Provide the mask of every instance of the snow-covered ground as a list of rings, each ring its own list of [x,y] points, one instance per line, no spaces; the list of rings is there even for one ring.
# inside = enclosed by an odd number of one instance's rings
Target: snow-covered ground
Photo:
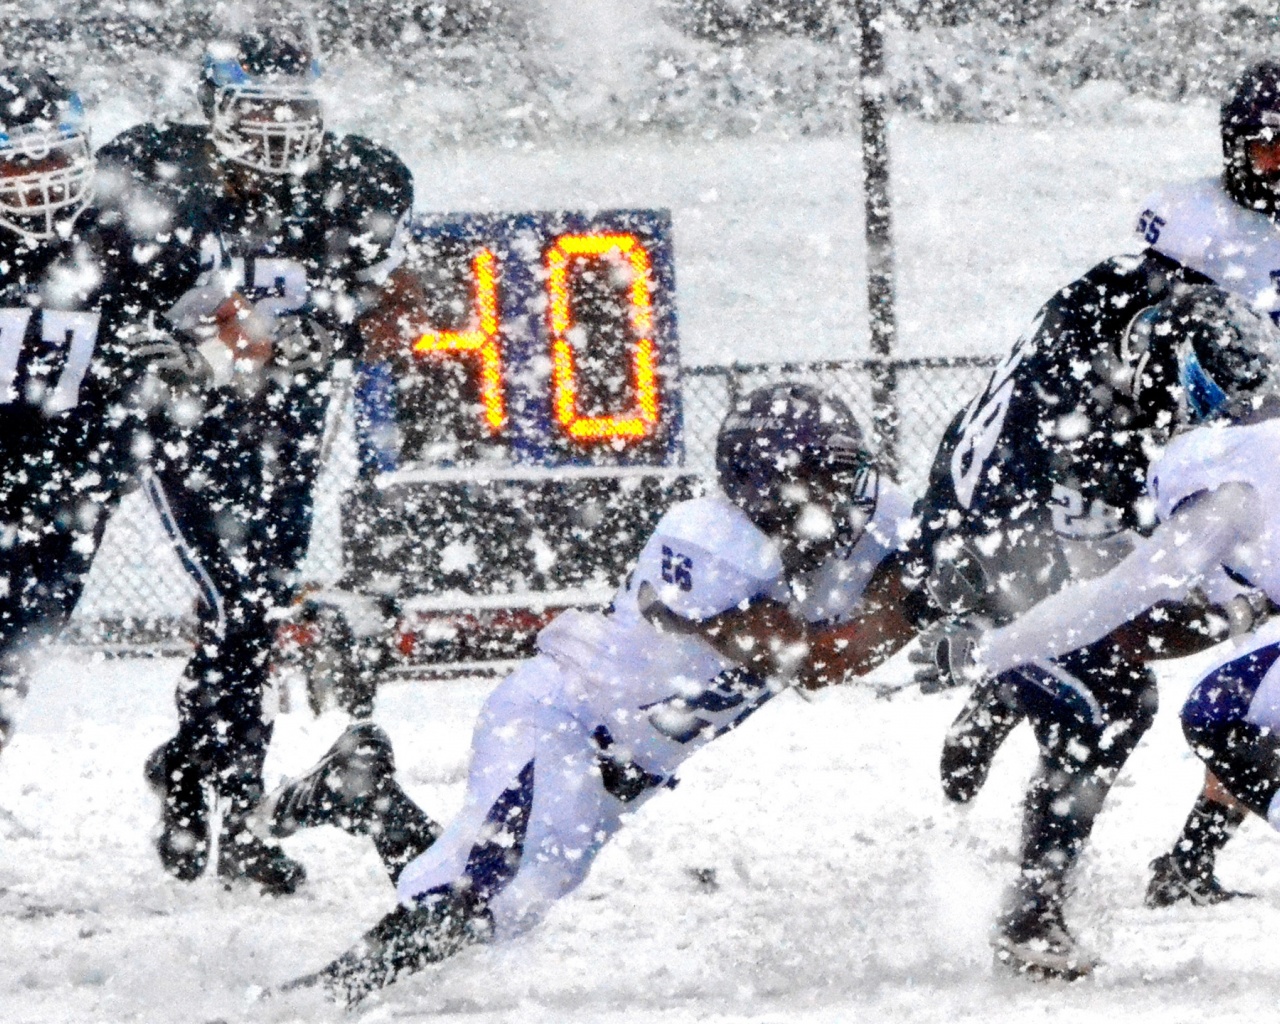
[[[1029,733],[1016,732],[972,808],[947,806],[936,782],[937,745],[959,697],[880,699],[853,685],[805,700],[786,694],[688,764],[680,788],[651,802],[602,854],[586,885],[557,906],[543,926],[511,945],[475,949],[394,987],[356,1019],[574,1024],[810,1024],[853,1021],[1073,1021],[1196,1022],[1262,1019],[1274,1011],[1280,974],[1269,955],[1271,927],[1280,927],[1280,847],[1265,825],[1251,821],[1222,859],[1222,876],[1261,898],[1214,909],[1149,911],[1141,906],[1146,863],[1171,840],[1198,785],[1199,765],[1181,742],[1172,713],[1193,672],[1183,665],[1167,675],[1164,712],[1117,787],[1084,863],[1070,918],[1104,962],[1092,981],[1038,986],[992,973],[986,935],[1002,886],[1014,873],[1019,795],[1034,756]],[[20,732],[0,766],[0,1020],[18,1022],[278,1022],[343,1018],[307,997],[249,1003],[249,992],[315,967],[347,946],[393,904],[391,891],[369,842],[328,829],[298,836],[285,845],[309,867],[310,880],[294,898],[275,900],[206,880],[188,886],[164,877],[149,846],[157,809],[140,776],[141,759],[172,727],[170,694],[180,668],[176,661],[103,661],[63,652],[46,661]],[[444,818],[460,803],[470,724],[489,683],[390,684],[381,694],[376,717],[394,736],[403,783],[424,806]],[[338,733],[341,722],[296,710],[280,717],[269,769],[271,777],[304,768]]]
[[[964,811],[945,805],[934,776],[938,744],[957,698],[879,700],[851,686],[805,701],[786,695],[691,763],[678,790],[652,802],[603,854],[589,881],[532,934],[510,946],[479,949],[393,989],[362,1020],[807,1024],[820,1021],[1204,1021],[1260,1018],[1275,1007],[1264,937],[1280,922],[1280,875],[1272,833],[1252,822],[1222,860],[1227,882],[1257,891],[1262,899],[1211,910],[1145,911],[1140,904],[1147,862],[1173,838],[1198,784],[1199,770],[1166,711],[1117,788],[1083,869],[1072,921],[1105,962],[1093,980],[1072,986],[1033,986],[990,974],[985,931],[1014,868],[1019,796],[1033,753],[1026,734],[1012,740],[978,804]],[[72,653],[47,658],[18,736],[0,763],[0,1021],[278,1022],[341,1016],[287,1000],[251,1006],[245,993],[315,966],[342,949],[391,905],[391,892],[366,841],[321,832],[289,841],[312,875],[296,898],[275,901],[205,881],[187,887],[164,877],[148,844],[157,812],[141,781],[142,757],[172,729],[171,693],[181,667],[173,661],[97,661]],[[632,139],[624,144],[532,149],[444,148],[408,129],[385,136],[415,170],[420,209],[473,210],[654,205],[674,210],[682,343],[688,364],[865,353],[858,152],[854,138]],[[1100,258],[1123,249],[1142,195],[1163,181],[1213,172],[1218,155],[1213,110],[1203,107],[1111,111],[1103,93],[1081,123],[1053,127],[930,125],[900,119],[892,132],[903,354],[1003,352],[1046,295]],[[428,808],[445,818],[460,801],[470,726],[487,682],[388,685],[377,714],[395,738],[407,788]],[[295,711],[280,718],[271,774],[304,768],[342,727]],[[397,123],[361,106],[354,86],[344,113],[352,125]],[[1189,666],[1174,666],[1163,698],[1171,709],[1193,677]],[[101,114],[100,140],[129,121],[124,106]]]

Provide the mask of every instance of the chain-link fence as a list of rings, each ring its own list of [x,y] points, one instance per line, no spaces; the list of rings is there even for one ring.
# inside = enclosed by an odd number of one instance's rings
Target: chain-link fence
[[[709,479],[714,473],[714,442],[719,423],[736,395],[777,379],[796,379],[841,395],[861,421],[870,444],[910,494],[922,491],[934,451],[947,422],[966,399],[977,392],[996,361],[990,357],[712,366],[689,368],[683,375],[685,468]],[[70,630],[71,639],[130,650],[169,644],[184,634],[192,616],[194,593],[153,512],[139,491],[128,495],[110,524]],[[309,582],[332,583],[344,573],[342,497],[356,477],[358,458],[350,401],[336,404],[327,425],[324,467],[317,486],[313,543],[301,575]]]

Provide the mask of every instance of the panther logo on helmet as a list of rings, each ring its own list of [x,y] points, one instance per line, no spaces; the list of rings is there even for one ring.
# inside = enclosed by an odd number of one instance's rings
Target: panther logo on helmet
[[[1267,315],[1254,311],[1243,298],[1213,285],[1182,285],[1149,312],[1147,328],[1154,338],[1168,338],[1173,346],[1182,401],[1184,424],[1191,426],[1215,420],[1243,420],[1280,411],[1280,368],[1275,361],[1280,352],[1280,331]]]
[[[0,71],[0,226],[31,241],[40,242],[66,235],[93,198],[94,159],[84,124],[81,99],[46,72],[12,67]]]

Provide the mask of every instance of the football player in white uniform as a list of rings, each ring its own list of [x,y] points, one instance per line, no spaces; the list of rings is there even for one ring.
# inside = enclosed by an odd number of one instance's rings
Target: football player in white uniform
[[[1242,299],[1212,285],[1194,285],[1160,305],[1155,329],[1174,331],[1186,431],[1175,437],[1149,474],[1149,489],[1159,521],[1151,535],[1137,541],[1133,551],[1106,574],[1066,586],[1010,623],[977,635],[961,628],[936,653],[958,674],[987,679],[1021,665],[1046,669],[1050,660],[1092,643],[1165,602],[1180,602],[1197,592],[1229,609],[1246,628],[1261,623],[1266,610],[1244,595],[1256,589],[1272,602],[1280,598],[1280,487],[1271,468],[1280,452],[1280,369],[1273,359],[1280,346],[1280,334],[1268,318],[1254,313]],[[1261,814],[1268,814],[1280,781],[1273,728],[1280,725],[1266,682],[1280,648],[1276,629],[1263,624],[1197,687],[1182,716],[1188,739],[1232,797]],[[1041,962],[1054,973],[1067,973],[1062,954],[1072,946],[1049,937],[1034,949],[1011,950],[1024,963]]]
[[[1280,230],[1275,219],[1280,210],[1280,63],[1269,60],[1250,66],[1237,80],[1221,109],[1220,124],[1224,161],[1223,175],[1164,188],[1144,204],[1136,226],[1138,235],[1153,250],[1241,297],[1280,322]],[[1171,850],[1155,860],[1147,904],[1160,905],[1186,897],[1197,903],[1213,903],[1226,893],[1213,879],[1216,856],[1244,818],[1245,810],[1223,791],[1210,771],[1205,792],[1195,804]]]
[[[717,468],[723,492],[677,504],[662,518],[607,612],[566,612],[541,632],[538,655],[503,681],[487,700],[476,727],[466,801],[451,825],[410,862],[386,860],[401,901],[355,948],[308,979],[350,1004],[399,975],[451,955],[467,943],[512,935],[534,925],[553,902],[577,887],[624,814],[675,782],[675,771],[690,754],[736,726],[788,685],[833,682],[847,669],[862,671],[910,637],[912,629],[898,611],[904,592],[891,558],[911,510],[905,495],[879,474],[862,447],[855,419],[840,402],[804,385],[782,384],[756,391],[725,420],[717,440]],[[276,837],[324,820],[377,835],[408,799],[393,781],[390,743],[375,725],[354,725],[312,772],[266,798],[256,824]]]

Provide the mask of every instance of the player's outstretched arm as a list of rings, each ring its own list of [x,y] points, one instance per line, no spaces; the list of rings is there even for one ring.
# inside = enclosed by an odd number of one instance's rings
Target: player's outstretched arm
[[[808,655],[799,668],[798,682],[806,689],[815,689],[841,682],[850,675],[861,675],[873,670],[903,647],[916,635],[917,627],[904,611],[909,594],[902,580],[901,566],[892,558],[881,563],[869,582],[854,618],[810,632]]]
[[[1139,541],[1132,553],[1105,575],[1068,585],[1008,625],[987,632],[976,650],[977,672],[993,676],[1035,659],[1058,657],[1097,641],[1161,603],[1181,601],[1213,571],[1235,546],[1254,537],[1263,519],[1258,493],[1245,483],[1231,482],[1185,500],[1149,537]]]
[[[782,603],[763,597],[748,601],[728,611],[702,619],[689,618],[672,611],[661,599],[651,584],[645,582],[640,585],[637,597],[640,611],[651,624],[661,632],[697,636],[725,657],[761,676],[788,679],[795,678],[809,650],[809,628]]]

